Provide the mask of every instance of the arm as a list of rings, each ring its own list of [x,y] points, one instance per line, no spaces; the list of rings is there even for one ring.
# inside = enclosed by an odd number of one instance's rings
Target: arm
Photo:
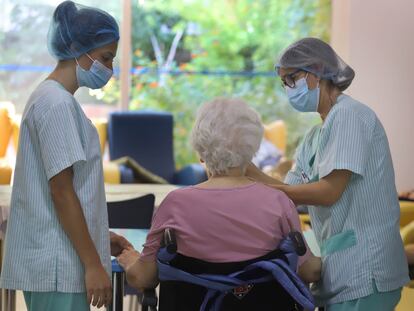
[[[299,276],[304,282],[309,283],[317,282],[320,279],[321,275],[322,265],[321,258],[317,257],[312,254],[299,268],[298,273]]]
[[[82,209],[78,198],[73,186],[73,173],[72,166],[62,171],[50,179],[49,184],[54,205],[58,218],[64,230],[71,242],[85,268],[85,279],[88,303],[99,308],[104,305],[108,305],[111,300],[111,284],[108,275],[103,267],[98,254],[89,233]]]
[[[156,261],[153,260],[149,261],[143,261],[139,259],[140,253],[135,250],[129,249],[123,251],[121,255],[117,258],[119,263],[124,269],[126,273],[127,282],[132,286],[137,289],[142,290],[146,288],[154,288],[159,284],[158,275],[158,271]]]
[[[341,197],[351,177],[352,172],[347,170],[334,170],[328,175],[317,182],[307,184],[295,185],[273,184],[271,186],[286,193],[289,198],[297,205],[303,204],[308,205],[313,205],[330,206],[336,203]]]
[[[119,256],[125,248],[126,249],[133,248],[132,244],[122,236],[111,231],[109,232],[110,236],[110,241],[111,255],[114,256]]]
[[[414,244],[410,244],[405,246],[405,251],[407,258],[408,264],[410,265],[414,265]]]
[[[283,236],[287,236],[290,232],[295,231],[301,233],[305,243],[306,247],[306,253],[298,258],[298,274],[301,279],[306,282],[309,283],[315,282],[319,280],[321,275],[321,259],[313,255],[306,241],[303,236],[301,228],[300,220],[295,206],[292,201],[283,195],[281,203],[282,206],[286,206],[286,221],[281,221],[282,227]]]
[[[157,257],[157,253],[160,247],[163,238],[164,230],[173,224],[173,211],[174,207],[177,203],[175,197],[175,191],[173,191],[163,201],[156,211],[152,221],[151,229],[147,236],[142,253],[140,253],[133,249],[127,249],[123,251],[121,255],[117,258],[119,263],[125,270],[128,283],[132,286],[139,289],[148,288],[154,288],[159,284],[158,275],[158,270],[156,261]]]

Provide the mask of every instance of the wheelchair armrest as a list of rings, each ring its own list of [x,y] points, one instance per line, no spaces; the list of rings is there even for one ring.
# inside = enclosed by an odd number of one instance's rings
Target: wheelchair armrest
[[[164,232],[164,234],[163,239],[161,243],[161,247],[165,247],[166,248],[168,253],[172,254],[176,253],[177,249],[177,245],[176,241],[175,232],[173,229],[167,228],[166,228]]]
[[[298,255],[299,256],[303,256],[306,252],[306,245],[304,241],[303,237],[301,233],[297,231],[293,231],[289,233],[289,237],[294,245],[295,251]]]
[[[156,294],[155,289],[146,289],[143,291],[141,303],[142,307],[142,310],[147,311],[145,310],[156,311],[157,309],[158,299]]]

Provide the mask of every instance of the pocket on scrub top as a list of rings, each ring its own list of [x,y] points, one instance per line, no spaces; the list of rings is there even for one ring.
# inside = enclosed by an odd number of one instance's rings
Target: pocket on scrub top
[[[321,253],[322,257],[335,253],[339,251],[344,250],[356,245],[357,243],[356,235],[354,230],[349,230],[342,232],[331,237],[322,243],[321,248]]]

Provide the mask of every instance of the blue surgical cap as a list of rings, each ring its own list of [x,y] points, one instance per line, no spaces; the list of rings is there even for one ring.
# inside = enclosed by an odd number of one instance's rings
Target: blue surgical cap
[[[329,80],[342,91],[346,89],[351,83],[355,75],[355,71],[340,58],[330,45],[319,39],[315,38],[304,38],[293,43],[282,52],[277,63],[276,68],[277,72],[281,68],[295,68],[310,72],[323,79]]]
[[[115,42],[119,40],[119,29],[117,23],[113,17],[104,11],[98,9],[77,4],[71,1],[64,1],[55,9],[48,33],[48,49],[52,56],[58,60],[64,60],[76,58],[93,49]]]

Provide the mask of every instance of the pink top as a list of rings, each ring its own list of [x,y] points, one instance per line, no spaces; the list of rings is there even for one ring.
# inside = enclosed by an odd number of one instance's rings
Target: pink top
[[[179,189],[170,193],[161,204],[154,216],[151,229],[148,235],[140,259],[144,261],[154,261],[156,257],[165,228],[171,228],[175,230],[179,253],[188,256],[211,262],[232,262],[249,260],[262,256],[276,249],[281,241],[292,230],[301,231],[299,218],[294,204],[284,193],[259,183],[255,183],[246,186],[224,189],[207,189],[194,186]],[[309,248],[305,256],[300,257],[299,264],[303,263],[310,254]]]

